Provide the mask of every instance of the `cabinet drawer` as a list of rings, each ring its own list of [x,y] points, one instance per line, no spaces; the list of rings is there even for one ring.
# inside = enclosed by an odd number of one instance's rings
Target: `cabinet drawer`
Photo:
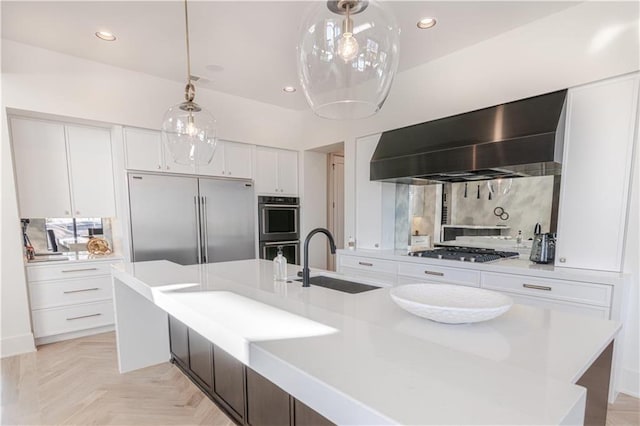
[[[396,263],[392,261],[353,256],[340,256],[340,266],[366,271],[381,272],[381,273],[396,274],[397,268]]]
[[[31,309],[37,309],[48,308],[95,301],[112,299],[111,276],[98,276],[92,277],[68,280],[41,282],[30,283],[30,293]]]
[[[114,318],[113,305],[111,301],[100,302],[83,304],[60,308],[55,308],[36,310],[32,311],[32,316],[34,332],[34,337],[36,338],[110,325],[114,324]]]
[[[482,273],[482,287],[484,288],[550,299],[561,300],[577,303],[582,303],[601,306],[609,308],[611,303],[612,287],[607,285],[577,282],[578,281],[553,280],[542,278],[526,276],[492,273]]]
[[[424,281],[431,282],[439,282],[478,287],[480,286],[480,272],[476,271],[452,268],[424,264],[402,263],[398,266],[399,283],[407,283],[410,281],[416,283]]]
[[[338,272],[347,275],[365,278],[388,285],[392,285],[396,283],[397,273],[397,267],[396,262],[377,259],[353,256],[341,256],[339,259]]]
[[[502,293],[512,298],[515,303],[543,308],[582,315],[609,320],[610,312],[609,308],[568,302],[555,300],[544,298],[516,294],[503,291]]]
[[[64,279],[105,275],[110,275],[110,271],[111,265],[119,262],[85,262],[75,263],[69,263],[41,266],[27,266],[27,277],[29,282],[48,280]]]

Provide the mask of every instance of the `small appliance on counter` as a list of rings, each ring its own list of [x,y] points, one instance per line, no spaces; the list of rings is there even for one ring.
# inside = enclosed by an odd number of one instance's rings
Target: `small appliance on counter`
[[[555,234],[549,233],[542,233],[534,235],[531,252],[530,256],[530,260],[536,263],[543,264],[547,264],[553,262],[555,255]]]
[[[431,249],[431,241],[429,235],[412,235],[409,250],[411,252],[426,250]]]

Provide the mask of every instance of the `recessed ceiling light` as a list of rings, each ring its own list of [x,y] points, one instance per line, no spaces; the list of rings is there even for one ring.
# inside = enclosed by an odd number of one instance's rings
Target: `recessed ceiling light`
[[[428,17],[429,18],[423,18],[417,22],[417,27],[421,29],[426,29],[431,28],[436,25],[436,20],[437,19]]]
[[[109,32],[103,31],[99,31],[95,33],[96,37],[97,37],[102,40],[107,41],[115,41],[116,39],[115,35]]]
[[[296,88],[292,86],[285,86],[283,89],[284,92],[288,93],[292,93],[296,91]]]

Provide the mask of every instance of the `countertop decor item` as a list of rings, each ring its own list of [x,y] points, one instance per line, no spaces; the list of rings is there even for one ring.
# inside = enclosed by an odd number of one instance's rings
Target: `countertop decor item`
[[[108,241],[102,238],[93,237],[88,240],[87,245],[87,251],[91,254],[95,254],[102,255],[111,254],[112,250],[110,249]]]
[[[376,0],[331,0],[326,2],[315,2],[302,21],[297,61],[298,75],[305,96],[314,113],[323,118],[338,119],[356,119],[370,116],[378,112],[386,100],[398,66],[399,50],[399,28],[392,13]]]
[[[187,0],[184,0],[186,45],[187,67],[187,83],[185,89],[185,101],[169,108],[165,114],[162,125],[162,134],[163,140],[173,159],[177,163],[191,165],[205,165],[210,163],[213,157],[216,146],[215,128],[216,124],[214,117],[211,113],[194,102],[195,94],[195,87],[192,82],[194,78],[191,73],[190,60],[189,27],[188,19]]]
[[[512,299],[500,293],[478,288],[447,284],[410,284],[395,287],[391,289],[390,294],[395,303],[412,314],[438,322],[452,324],[481,322],[496,318],[509,310],[513,303]]]

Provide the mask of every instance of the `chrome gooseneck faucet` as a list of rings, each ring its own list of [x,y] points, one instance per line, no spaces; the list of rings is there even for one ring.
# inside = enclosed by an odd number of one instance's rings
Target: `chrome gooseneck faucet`
[[[331,254],[336,254],[336,246],[332,235],[328,229],[322,228],[316,228],[311,230],[307,236],[304,243],[304,264],[302,272],[302,281],[303,283],[302,287],[310,287],[309,277],[310,273],[309,268],[309,255],[308,257],[309,249],[309,244],[311,237],[317,233],[324,233],[327,237],[329,241]]]

